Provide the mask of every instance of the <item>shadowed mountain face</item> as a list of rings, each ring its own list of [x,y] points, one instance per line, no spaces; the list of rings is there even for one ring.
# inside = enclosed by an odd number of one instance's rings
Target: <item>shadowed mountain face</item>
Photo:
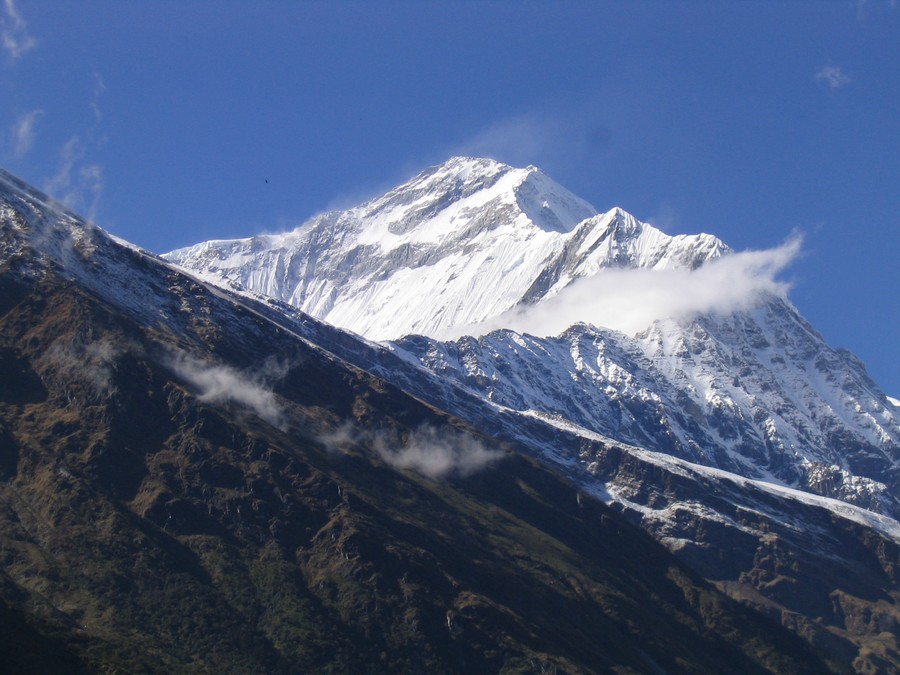
[[[821,672],[827,667],[800,639],[724,596],[637,528],[547,468],[295,334],[302,327],[262,305],[228,297],[53,210],[33,194],[0,213],[0,546],[1,660],[9,672],[583,672]]]

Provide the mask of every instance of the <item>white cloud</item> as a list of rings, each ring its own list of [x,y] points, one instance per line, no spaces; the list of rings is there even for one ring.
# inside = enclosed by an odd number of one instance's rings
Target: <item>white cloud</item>
[[[471,138],[453,149],[451,155],[487,156],[517,166],[532,164],[548,169],[559,164],[569,164],[574,157],[580,160],[599,157],[611,144],[612,132],[606,125],[600,122],[597,114],[586,100],[569,103],[565,106],[536,110],[494,122],[483,128]]]
[[[20,116],[18,120],[13,124],[11,131],[11,136],[13,153],[16,159],[22,159],[31,149],[34,143],[36,136],[35,126],[37,118],[44,112],[38,108]]]
[[[330,453],[339,453],[344,452],[351,446],[357,443],[361,436],[351,422],[346,421],[330,432],[320,435],[317,440],[325,446],[326,450]]]
[[[67,343],[60,340],[53,343],[43,357],[45,364],[52,370],[44,373],[44,377],[75,380],[85,385],[96,395],[107,395],[115,389],[113,382],[115,363],[121,351],[112,342],[106,339],[89,342],[78,340]]]
[[[10,59],[14,61],[18,59],[31,49],[36,46],[37,42],[28,32],[26,23],[16,8],[14,0],[3,0],[2,12],[0,12],[0,43]]]
[[[816,75],[816,80],[825,82],[831,89],[838,89],[848,85],[851,81],[850,77],[845,74],[839,67],[833,66],[824,66]]]
[[[96,122],[98,123],[102,121],[102,112],[100,106],[100,98],[106,90],[106,86],[100,74],[96,72],[93,73],[94,83],[90,105],[95,117]]]
[[[867,20],[870,14],[869,10],[872,9],[876,12],[882,8],[885,7],[891,11],[895,10],[898,6],[898,0],[888,0],[885,3],[879,2],[874,3],[875,7],[871,7],[869,0],[857,0],[856,4],[857,10],[857,19],[862,20]]]
[[[371,432],[357,428],[346,422],[329,433],[320,435],[318,439],[330,454],[345,452],[352,446],[366,447],[375,451],[381,459],[394,468],[411,469],[434,480],[451,474],[467,476],[484,469],[503,457],[503,452],[486,447],[481,441],[466,433],[453,430],[442,430],[426,425],[417,428],[403,441],[396,436],[382,431]]]
[[[462,146],[457,154],[477,156],[493,156],[518,165],[532,163],[535,157],[542,156],[561,132],[557,124],[549,118],[531,114],[499,121],[484,128]]]
[[[106,142],[105,138],[98,133],[102,117],[100,99],[106,88],[100,73],[93,72],[93,87],[89,104],[94,116],[95,124],[83,133],[72,136],[64,143],[59,152],[59,163],[56,173],[43,184],[44,191],[89,221],[95,221],[105,185],[105,178],[102,166],[98,163],[89,161],[89,156]]]
[[[647,223],[665,232],[677,231],[680,224],[680,217],[673,207],[668,202],[662,202],[655,214],[647,219]]]
[[[46,182],[44,187],[45,191],[68,205],[66,194],[71,189],[73,169],[77,163],[83,159],[85,152],[79,137],[75,136],[69,139],[60,150],[60,163],[56,175]]]
[[[776,279],[777,275],[789,265],[799,253],[802,241],[800,237],[795,237],[776,249],[729,254],[693,270],[608,269],[590,277],[577,280],[554,296],[535,305],[515,309],[482,324],[451,329],[444,339],[469,334],[482,334],[502,328],[543,336],[559,334],[573,324],[581,322],[616,330],[632,335],[650,326],[654,321],[667,318],[685,320],[702,313],[728,313],[750,307],[764,294],[786,295],[789,285]]]
[[[170,361],[170,365],[177,375],[186,381],[197,390],[199,400],[211,402],[233,401],[252,410],[261,418],[281,428],[283,413],[272,391],[264,386],[257,378],[245,375],[227,366],[213,365],[183,354],[173,357]]]
[[[450,474],[466,476],[481,470],[502,457],[502,452],[489,449],[477,439],[465,433],[453,431],[441,431],[429,426],[423,426],[411,433],[405,443],[398,447],[393,447],[381,437],[376,437],[373,446],[384,461],[395,468],[410,469],[434,479]]]
[[[61,147],[59,166],[56,174],[44,184],[44,191],[74,211],[78,212],[90,221],[96,220],[97,210],[104,186],[104,177],[102,168],[99,164],[86,163],[87,148],[79,136],[73,136]]]

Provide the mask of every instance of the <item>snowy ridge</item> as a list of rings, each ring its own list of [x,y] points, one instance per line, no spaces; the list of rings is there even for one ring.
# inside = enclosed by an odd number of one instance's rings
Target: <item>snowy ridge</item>
[[[522,414],[535,417],[545,423],[595,442],[616,446],[628,454],[673,473],[694,480],[707,479],[732,485],[744,492],[756,490],[775,496],[781,500],[792,500],[814,507],[826,509],[847,519],[876,530],[893,540],[900,542],[900,521],[832,498],[823,497],[768,481],[749,479],[734,473],[677,458],[667,454],[645,450],[637,447],[625,445],[560,418],[534,411],[526,411]],[[692,508],[690,504],[677,502],[662,509],[654,509],[629,499],[627,491],[611,482],[591,488],[590,484],[582,484],[599,498],[611,504],[618,503],[639,512],[644,518],[665,519],[667,511]],[[707,507],[703,507],[703,518],[717,518],[716,514]],[[588,474],[595,470],[589,462],[586,467]],[[741,528],[740,524],[729,522],[730,526]]]
[[[111,235],[92,223],[86,222],[52,199],[0,169],[0,262],[27,277],[40,277],[50,271],[72,280],[121,310],[151,325],[173,322],[182,330],[191,322],[191,314],[198,310],[179,287],[178,280],[185,278],[182,270],[133,244]],[[210,287],[215,294],[223,294],[219,287]]]
[[[239,240],[207,242],[172,252],[163,256],[209,281],[282,301],[318,318],[376,340],[392,339],[413,333],[440,336],[453,326],[466,326],[492,318],[515,306],[552,296],[568,284],[603,267],[637,264],[649,268],[694,267],[728,249],[710,235],[670,237],[616,208],[603,215],[534,168],[516,169],[492,160],[459,157],[425,171],[407,183],[350,211],[324,213],[290,233]]]
[[[746,477],[806,490],[892,515],[900,514],[900,416],[851,355],[829,348],[785,300],[772,297],[753,310],[724,317],[706,316],[689,321],[661,320],[636,337],[581,324],[556,337],[541,338],[505,330],[446,343],[415,336],[398,341],[395,347],[440,375],[497,404],[518,411],[536,411],[626,443]]]
[[[92,249],[91,242],[98,228],[81,220],[50,198],[22,182],[14,176],[0,169],[0,218],[4,224],[4,236],[0,244],[5,257],[23,253],[28,246],[40,256],[72,271],[79,268],[73,257],[77,251],[88,256]]]

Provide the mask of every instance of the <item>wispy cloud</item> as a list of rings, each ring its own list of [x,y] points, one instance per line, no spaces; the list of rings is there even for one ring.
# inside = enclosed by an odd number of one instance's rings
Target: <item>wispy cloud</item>
[[[37,45],[36,39],[29,34],[26,23],[19,12],[13,0],[3,0],[2,11],[0,11],[0,44],[10,60],[15,61]]]
[[[77,339],[69,343],[59,340],[53,343],[42,357],[44,369],[41,376],[47,381],[61,382],[72,398],[75,394],[66,382],[77,382],[79,386],[84,386],[83,391],[90,396],[105,396],[115,390],[114,377],[115,363],[120,353],[120,349],[107,339],[102,339],[88,342]]]
[[[798,256],[802,241],[799,236],[774,249],[731,254],[712,261],[694,270],[610,269],[576,281],[553,297],[532,306],[515,309],[485,323],[451,329],[443,338],[452,338],[467,334],[482,334],[502,328],[543,336],[559,334],[575,323],[582,322],[623,332],[632,335],[650,326],[654,321],[667,318],[685,320],[702,313],[728,313],[750,307],[764,294],[787,295],[788,284],[775,278]]]
[[[96,123],[100,123],[102,120],[102,111],[100,107],[100,100],[103,94],[106,90],[106,86],[102,76],[97,72],[93,72],[94,84],[90,104],[90,106],[94,114]]]
[[[244,374],[227,366],[211,364],[184,354],[173,355],[170,361],[170,366],[180,378],[196,389],[199,400],[213,402],[232,401],[252,410],[261,418],[278,427],[282,427],[283,411],[277,403],[273,391],[262,382],[263,373],[253,376]]]
[[[74,135],[63,145],[59,153],[59,166],[56,174],[45,183],[44,187],[45,191],[70,206],[71,196],[67,194],[71,188],[73,180],[73,170],[75,166],[84,156],[84,149],[79,137]]]
[[[424,425],[412,431],[404,441],[384,431],[370,432],[345,423],[330,433],[320,436],[319,440],[329,452],[344,452],[352,446],[361,446],[372,450],[389,465],[398,469],[409,469],[433,479],[437,479],[450,475],[467,476],[482,470],[503,457],[503,452],[489,448],[478,439],[464,432],[451,429],[441,429],[428,425]]]
[[[352,446],[358,443],[362,435],[350,421],[345,422],[333,430],[329,432],[319,435],[317,440],[322,444],[329,453],[341,453],[346,451]]]
[[[886,0],[886,2],[880,2],[870,3],[869,0],[857,0],[856,4],[858,20],[864,20],[868,18],[870,8],[871,10],[873,4],[876,11],[884,7],[891,11],[896,10],[898,6],[898,0]]]
[[[14,123],[10,131],[11,143],[13,154],[16,159],[21,159],[26,156],[33,146],[36,136],[36,131],[35,129],[37,118],[44,112],[40,109],[35,109],[20,116],[18,120]]]
[[[546,168],[571,159],[598,156],[611,145],[612,131],[599,121],[592,109],[581,101],[561,109],[551,108],[536,110],[496,121],[479,130],[474,136],[453,149],[451,154],[491,157],[518,166],[533,164]]]
[[[373,445],[384,461],[395,468],[411,469],[428,477],[436,479],[451,474],[467,476],[480,471],[503,456],[502,452],[487,448],[481,441],[466,433],[439,429],[429,426],[423,426],[412,432],[404,444],[395,447],[381,440]]]
[[[665,232],[669,232],[676,231],[680,223],[680,219],[679,215],[669,203],[663,201],[660,205],[655,214],[647,219],[648,224],[652,225],[657,228]]]
[[[551,118],[534,114],[528,114],[502,120],[494,123],[480,130],[474,137],[462,144],[458,154],[477,156],[492,156],[504,159],[514,164],[528,164],[534,157],[543,155],[559,136],[561,132],[559,125]]]
[[[87,147],[80,136],[72,136],[61,148],[59,154],[59,164],[56,174],[43,184],[44,191],[73,210],[78,212],[91,221],[95,220],[99,203],[104,187],[104,177],[102,168],[99,164],[87,162]]]
[[[106,88],[100,73],[94,72],[89,105],[93,113],[94,122],[82,133],[71,136],[62,146],[59,151],[59,162],[55,174],[44,183],[43,190],[90,221],[96,221],[101,198],[105,187],[105,178],[103,168],[100,164],[90,158],[98,148],[104,144],[106,139],[101,133],[102,111],[100,107],[100,100]]]
[[[838,89],[850,84],[851,78],[844,73],[839,67],[833,66],[826,66],[816,73],[816,80],[824,82],[832,89]]]

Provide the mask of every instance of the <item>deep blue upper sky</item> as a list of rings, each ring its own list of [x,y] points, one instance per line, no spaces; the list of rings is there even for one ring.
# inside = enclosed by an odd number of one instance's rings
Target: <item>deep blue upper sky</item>
[[[277,2],[3,0],[0,4],[0,165],[66,202],[111,232],[159,253],[203,240],[290,229],[324,208],[353,205],[454,154],[487,155],[515,165],[534,164],[602,211],[616,205],[673,233],[711,232],[738,249],[774,247],[798,230],[805,235],[805,254],[789,269],[794,303],[830,343],[858,353],[883,390],[900,397],[900,295],[896,263],[900,247],[900,11],[896,0],[739,2],[527,2]]]

